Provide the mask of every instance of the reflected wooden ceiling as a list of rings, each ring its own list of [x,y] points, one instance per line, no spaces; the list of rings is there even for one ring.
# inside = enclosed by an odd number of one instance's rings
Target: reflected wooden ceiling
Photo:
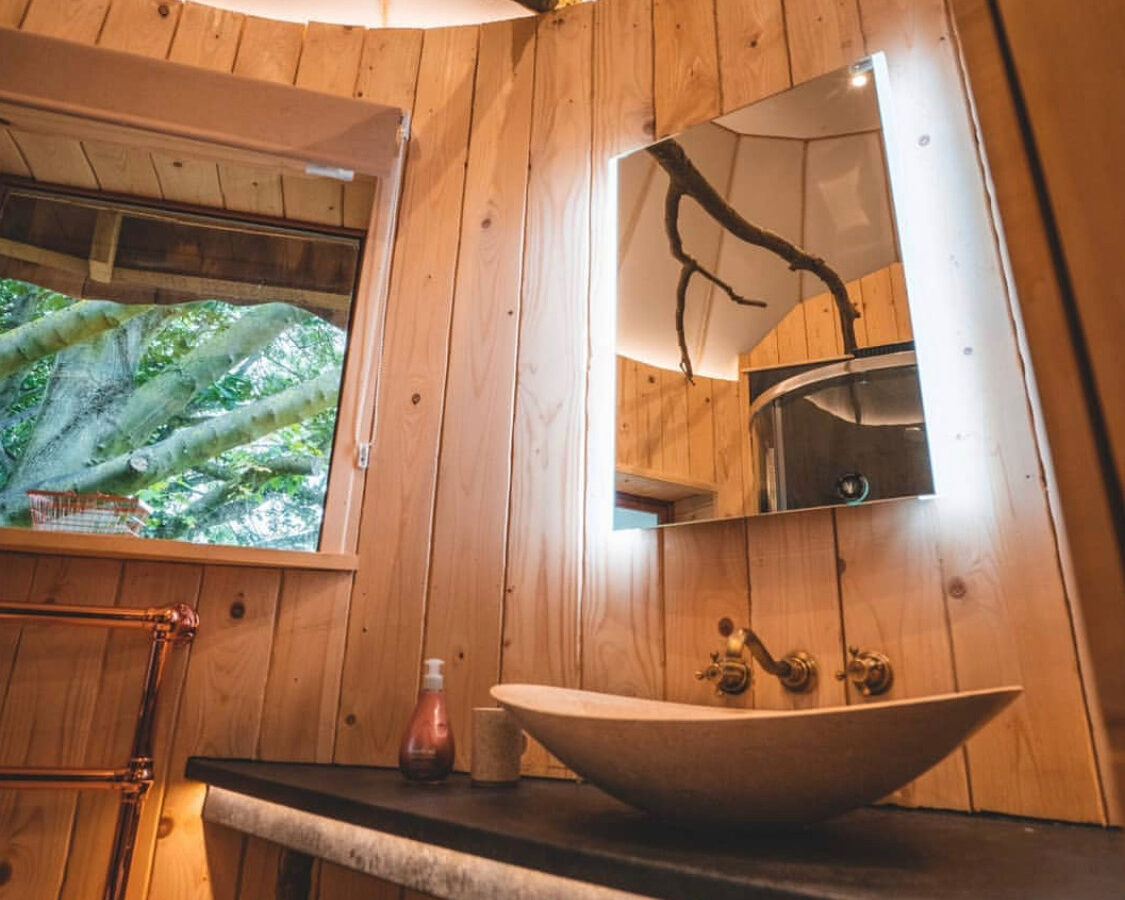
[[[46,131],[16,128],[15,113],[4,110],[8,125],[0,129],[0,173],[41,183],[195,206],[321,225],[366,229],[377,186],[375,179],[360,175],[350,184],[329,177],[313,177],[283,170],[280,166],[254,165],[223,158],[221,153],[192,152],[72,136]]]

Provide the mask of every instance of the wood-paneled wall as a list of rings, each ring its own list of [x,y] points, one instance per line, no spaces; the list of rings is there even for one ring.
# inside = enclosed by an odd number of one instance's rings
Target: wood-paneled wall
[[[1106,817],[1041,465],[958,68],[942,0],[600,0],[531,20],[423,32],[292,25],[161,0],[3,0],[0,22],[93,42],[127,34],[127,49],[412,108],[414,116],[389,292],[372,466],[363,503],[359,570],[347,574],[7,555],[3,598],[139,605],[181,597],[198,605],[204,627],[178,673],[159,747],[160,783],[148,802],[130,897],[167,899],[258,897],[278,850],[216,830],[202,843],[201,787],[181,778],[190,753],[390,765],[415,696],[422,651],[447,658],[453,720],[465,763],[468,712],[495,679],[543,681],[639,695],[717,702],[691,675],[714,644],[720,614],[750,621],[774,647],[805,646],[832,672],[848,642],[885,649],[897,666],[893,697],[1022,682],[1026,697],[946,763],[901,793],[899,802],[1097,822]],[[938,500],[733,521],[644,533],[611,533],[614,379],[611,293],[614,251],[608,215],[607,158],[877,50],[886,51],[893,85],[892,156],[904,195],[903,246],[939,485]],[[72,636],[28,628],[0,639],[0,666],[8,674],[0,720],[0,762],[78,763],[123,747],[120,719],[101,713],[125,707],[143,649],[92,633]],[[0,796],[0,860],[12,868],[0,898],[95,897],[111,819],[98,798],[26,793]],[[811,696],[783,697],[765,678],[736,702],[773,706],[864,702],[827,677]]]

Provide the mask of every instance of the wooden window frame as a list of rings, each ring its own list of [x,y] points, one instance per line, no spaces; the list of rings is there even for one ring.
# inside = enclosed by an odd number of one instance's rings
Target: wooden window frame
[[[376,179],[377,186],[362,246],[337,414],[337,432],[331,456],[320,543],[317,551],[295,551],[127,537],[0,528],[0,550],[68,555],[329,570],[354,570],[366,469],[360,462],[363,445],[370,446],[375,415],[374,386],[381,356],[387,286],[408,126],[407,114],[395,108],[0,28],[0,118],[14,129],[164,149],[196,157],[305,175],[310,163]],[[163,200],[147,204],[163,208]]]

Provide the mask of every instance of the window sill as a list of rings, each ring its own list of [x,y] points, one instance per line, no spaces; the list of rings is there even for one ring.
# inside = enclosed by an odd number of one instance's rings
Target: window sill
[[[0,551],[186,563],[322,570],[354,571],[357,567],[357,556],[353,554],[281,550],[220,545],[209,545],[167,540],[136,538],[126,536],[37,531],[12,528],[0,528]]]

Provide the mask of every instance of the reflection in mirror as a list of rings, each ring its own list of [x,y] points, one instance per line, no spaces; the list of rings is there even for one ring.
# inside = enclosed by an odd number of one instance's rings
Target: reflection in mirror
[[[878,93],[886,70],[876,56],[706,123],[617,160],[618,202],[616,528],[632,528],[929,494],[933,486],[906,289],[899,250]]]

